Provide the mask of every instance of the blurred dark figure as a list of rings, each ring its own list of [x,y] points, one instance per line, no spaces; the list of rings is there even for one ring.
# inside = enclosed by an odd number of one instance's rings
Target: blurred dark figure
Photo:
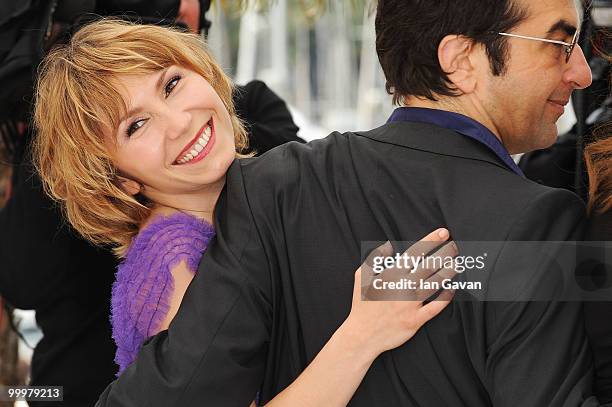
[[[527,178],[548,186],[567,189],[577,194],[586,202],[588,191],[588,177],[584,166],[583,153],[584,146],[592,141],[593,134],[604,124],[612,121],[612,98],[610,94],[610,63],[607,57],[612,51],[609,34],[612,23],[609,19],[612,14],[612,0],[595,0],[587,2],[580,43],[589,62],[593,75],[592,87],[574,92],[573,105],[578,121],[569,132],[560,136],[555,144],[549,148],[525,154],[519,164]]]
[[[117,262],[109,250],[94,247],[82,239],[67,225],[58,209],[42,190],[41,184],[31,165],[28,149],[29,140],[36,135],[27,125],[31,105],[36,67],[50,46],[75,30],[71,23],[91,19],[83,14],[118,15],[144,22],[167,24],[177,21],[191,31],[207,30],[210,24],[204,17],[211,1],[185,0],[32,1],[18,2],[0,1],[0,81],[0,141],[14,162],[13,189],[11,198],[0,212],[0,295],[15,308],[36,310],[36,320],[44,336],[34,350],[31,368],[31,385],[55,385],[64,387],[64,403],[29,402],[31,406],[53,405],[80,406],[93,405],[104,388],[114,379],[118,367],[114,364],[115,346],[112,340],[109,318],[111,289]],[[260,153],[288,141],[304,142],[297,136],[298,128],[294,123],[285,103],[262,82],[254,81],[239,88],[234,98],[237,111],[247,124],[252,148]]]

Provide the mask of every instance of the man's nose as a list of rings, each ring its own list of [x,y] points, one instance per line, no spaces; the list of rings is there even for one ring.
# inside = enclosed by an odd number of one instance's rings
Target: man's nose
[[[569,61],[567,69],[564,75],[564,80],[572,85],[576,89],[583,89],[589,87],[592,83],[592,73],[589,65],[580,46],[577,44]]]

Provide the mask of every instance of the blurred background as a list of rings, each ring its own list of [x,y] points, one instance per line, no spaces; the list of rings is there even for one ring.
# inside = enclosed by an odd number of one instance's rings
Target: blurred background
[[[306,4],[309,2],[293,0],[277,0],[266,4],[251,4],[240,10],[215,4],[211,10],[212,25],[208,40],[210,47],[217,59],[238,84],[245,83],[254,78],[262,80],[272,89],[289,103],[296,122],[301,128],[300,136],[307,140],[325,136],[332,130],[344,131],[371,128],[384,122],[392,110],[391,99],[385,92],[384,79],[375,51],[374,6],[371,1],[361,0]]]

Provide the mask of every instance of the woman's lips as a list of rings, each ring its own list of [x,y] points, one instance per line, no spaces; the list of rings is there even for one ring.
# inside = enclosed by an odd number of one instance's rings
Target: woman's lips
[[[211,128],[210,138],[207,144],[201,152],[195,157],[190,161],[185,164],[192,164],[202,160],[203,159],[207,156],[214,146],[216,137],[215,138],[215,133],[214,126],[211,122],[210,130]]]
[[[196,135],[193,141],[181,152],[173,165],[184,165],[197,162],[203,159],[210,151],[214,145],[215,138],[214,123],[212,118],[205,124]]]

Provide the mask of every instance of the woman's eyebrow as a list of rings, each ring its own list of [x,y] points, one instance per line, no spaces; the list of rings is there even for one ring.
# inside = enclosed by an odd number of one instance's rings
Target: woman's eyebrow
[[[160,91],[164,83],[165,76],[169,69],[169,67],[167,67],[159,71],[159,72],[155,87],[156,92]],[[120,119],[119,124],[123,123],[126,119],[137,113],[141,110],[141,106],[135,106],[131,108],[130,108],[126,115]]]
[[[164,83],[164,80],[165,76],[169,69],[169,67],[165,67],[167,68],[162,69],[156,83],[156,91],[160,91]]]

